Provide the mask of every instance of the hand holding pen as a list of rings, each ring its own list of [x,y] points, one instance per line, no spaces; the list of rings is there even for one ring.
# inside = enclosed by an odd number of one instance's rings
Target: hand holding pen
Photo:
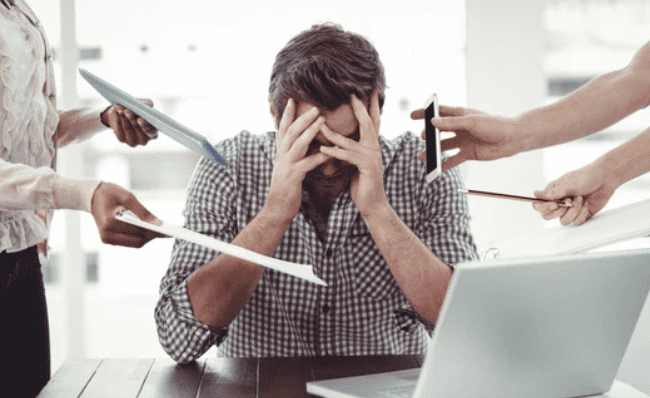
[[[569,198],[553,200],[549,200],[538,198],[507,194],[484,191],[463,189],[458,189],[459,192],[467,194],[472,195],[496,198],[514,200],[520,201],[531,202],[535,205],[537,203],[548,203],[554,205],[558,207],[567,208],[572,207],[572,200]]]
[[[618,186],[616,181],[607,178],[598,162],[594,162],[584,167],[568,173],[553,181],[543,190],[534,192],[535,197],[528,197],[470,190],[460,190],[463,192],[469,194],[532,202],[535,210],[539,211],[543,218],[547,220],[559,218],[563,225],[582,225],[591,218],[606,205]]]
[[[553,203],[536,203],[532,205],[546,219],[560,218],[562,225],[582,225],[600,211],[607,203],[620,184],[604,172],[602,165],[597,160],[577,170],[572,171],[549,183],[544,190],[534,192],[537,198],[548,200],[571,197],[573,206],[569,209],[556,207]]]

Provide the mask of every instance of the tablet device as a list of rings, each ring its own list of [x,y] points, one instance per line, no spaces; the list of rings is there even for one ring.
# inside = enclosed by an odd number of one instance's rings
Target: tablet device
[[[118,104],[130,110],[163,133],[201,156],[228,166],[227,162],[204,137],[155,109],[145,104],[123,91],[100,78],[85,70],[80,68],[79,72],[90,85],[112,104]]]

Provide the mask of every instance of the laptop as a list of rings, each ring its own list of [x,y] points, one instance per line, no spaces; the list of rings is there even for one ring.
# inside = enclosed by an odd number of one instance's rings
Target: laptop
[[[597,395],[610,391],[650,288],[650,249],[619,252],[579,254],[559,256],[497,260],[489,262],[467,262],[456,267],[421,369],[414,369],[363,376],[307,382],[307,392],[329,398],[370,397],[405,397],[412,398],[435,397],[525,397],[529,398],[572,397]]]

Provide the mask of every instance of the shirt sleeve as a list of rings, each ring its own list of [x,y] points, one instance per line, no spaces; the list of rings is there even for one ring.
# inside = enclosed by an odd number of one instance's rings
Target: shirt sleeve
[[[227,337],[227,327],[214,329],[198,320],[194,315],[187,289],[188,278],[198,269],[213,260],[221,253],[200,245],[177,239],[174,244],[169,268],[161,280],[160,297],[155,310],[155,317],[159,339],[164,350],[178,363],[186,363],[196,360],[215,344],[219,345]],[[235,236],[235,214],[233,206],[236,202],[235,196],[235,184],[228,174],[226,167],[201,158],[192,178],[184,211],[185,221],[184,227],[226,242],[231,242]]]
[[[66,178],[58,174],[48,167],[35,168],[21,164],[16,164],[0,159],[0,203],[0,208],[16,210],[39,209],[65,209],[82,210],[90,212],[92,196],[100,181],[96,180],[79,180]]]
[[[456,264],[479,259],[478,250],[470,228],[471,219],[466,196],[458,191],[464,187],[458,168],[454,168],[445,172],[431,184],[425,183],[422,195],[420,209],[420,221],[415,232],[429,249],[443,262],[453,269]]]
[[[58,148],[64,147],[68,144],[82,142],[90,138],[100,131],[106,129],[106,126],[101,123],[100,116],[101,110],[89,108],[79,108],[71,110],[59,112],[59,124],[53,138]]]
[[[471,232],[470,225],[471,218],[469,212],[468,203],[465,195],[459,193],[459,189],[464,187],[458,168],[454,168],[445,172],[432,183],[423,185],[420,209],[420,221],[415,232],[422,241],[439,259],[453,270],[456,264],[479,259],[478,250]],[[398,319],[402,319],[405,323],[410,319],[418,321],[431,336],[436,325],[421,317],[407,301],[405,306],[398,311]]]

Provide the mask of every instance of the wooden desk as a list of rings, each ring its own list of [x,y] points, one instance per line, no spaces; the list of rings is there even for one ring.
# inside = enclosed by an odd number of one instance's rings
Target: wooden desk
[[[316,397],[306,393],[305,383],[309,381],[406,369],[421,366],[424,356],[369,356],[363,357],[267,358],[207,358],[185,366],[176,365],[170,358],[152,359],[68,359],[55,374],[38,397],[45,398],[181,398],[253,397],[257,398],[276,397],[281,398]],[[650,398],[622,382],[616,382],[611,391],[602,397],[623,398]]]

